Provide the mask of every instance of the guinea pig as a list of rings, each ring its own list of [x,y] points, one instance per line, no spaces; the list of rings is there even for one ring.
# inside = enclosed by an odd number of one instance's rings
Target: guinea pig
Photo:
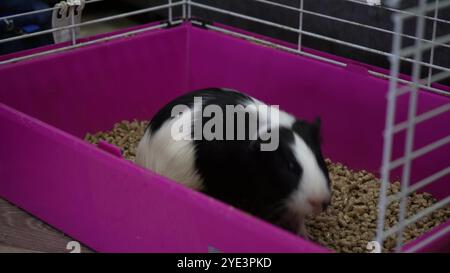
[[[307,237],[305,226],[305,217],[321,212],[330,204],[331,194],[329,174],[321,151],[320,128],[320,119],[310,122],[297,119],[292,115],[235,90],[219,88],[209,88],[191,92],[178,97],[160,109],[152,119],[138,145],[136,153],[136,163],[161,175],[167,177],[192,189],[197,190],[294,233]],[[208,126],[215,137],[205,135]],[[257,121],[256,130],[252,131],[252,124]],[[213,126],[207,124],[216,118]],[[225,120],[222,110],[230,120]],[[245,123],[239,121],[243,116]],[[198,132],[205,134],[204,138]]]

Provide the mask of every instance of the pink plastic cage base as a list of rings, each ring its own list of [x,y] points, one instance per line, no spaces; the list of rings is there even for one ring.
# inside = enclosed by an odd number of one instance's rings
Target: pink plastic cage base
[[[109,129],[116,121],[127,119],[148,119],[163,105],[178,95],[193,89],[216,86],[238,89],[303,118],[323,117],[324,154],[335,161],[341,162],[355,169],[364,169],[377,173],[380,165],[386,104],[387,81],[373,77],[356,69],[340,67],[266,47],[223,34],[183,24],[182,26],[152,31],[133,36],[0,67],[0,127],[2,131],[0,145],[0,195],[48,223],[98,251],[111,252],[207,252],[210,246],[224,252],[327,252],[327,249],[286,232],[216,200],[186,188],[118,157],[113,147],[98,148],[81,140],[86,133]],[[447,166],[450,144],[414,161],[411,181],[417,181]],[[416,149],[450,133],[444,125],[450,123],[450,114],[444,114],[418,125],[416,131]],[[418,113],[449,102],[449,98],[420,91]],[[441,198],[449,195],[449,181],[444,178],[424,189]],[[420,251],[444,251],[450,249],[450,240],[447,236]],[[409,95],[403,95],[398,104],[397,121],[405,120]],[[394,158],[401,155],[405,135],[400,134],[395,140]],[[434,233],[439,227],[410,244],[415,244]],[[399,176],[401,169],[394,171],[394,176]]]

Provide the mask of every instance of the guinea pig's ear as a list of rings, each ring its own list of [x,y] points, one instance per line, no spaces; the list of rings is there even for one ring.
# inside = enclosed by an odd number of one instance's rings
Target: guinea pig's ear
[[[321,119],[320,117],[316,117],[312,124],[312,132],[316,140],[320,143],[322,142],[321,129]]]
[[[320,117],[316,117],[313,123],[320,131],[321,123],[321,119]]]

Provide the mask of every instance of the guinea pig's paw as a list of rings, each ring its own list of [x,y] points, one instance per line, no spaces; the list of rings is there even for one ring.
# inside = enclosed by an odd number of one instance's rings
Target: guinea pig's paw
[[[308,233],[298,233],[298,237],[299,236],[305,240],[310,240],[308,241],[312,240],[312,238]]]
[[[306,227],[305,223],[301,223],[298,231],[297,234],[302,237],[306,240],[311,240],[311,237],[308,232],[306,228]]]

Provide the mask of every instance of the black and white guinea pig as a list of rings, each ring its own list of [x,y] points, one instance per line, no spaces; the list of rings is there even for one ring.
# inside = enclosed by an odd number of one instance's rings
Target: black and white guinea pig
[[[320,120],[309,122],[300,120],[276,107],[265,105],[277,114],[277,121],[270,121],[270,130],[278,129],[278,147],[270,151],[261,149],[261,145],[268,140],[258,136],[252,139],[248,129],[244,140],[236,137],[237,127],[237,119],[233,128],[226,125],[225,118],[222,125],[225,134],[234,129],[231,134],[236,138],[208,139],[195,137],[185,138],[174,137],[174,124],[180,123],[188,128],[184,135],[194,136],[194,120],[200,120],[205,124],[214,116],[203,111],[212,104],[226,112],[226,107],[242,105],[241,110],[247,106],[261,106],[262,102],[243,93],[229,89],[209,88],[188,93],[177,98],[166,105],[154,116],[137,148],[136,163],[157,173],[213,197],[297,234],[307,236],[304,220],[307,215],[318,213],[326,208],[331,201],[330,180],[320,145]],[[260,120],[264,119],[257,107],[245,109],[254,109],[256,117]],[[173,115],[174,107],[184,105],[185,110]],[[194,103],[195,98],[202,98],[202,103],[200,107]],[[246,126],[250,124],[252,115],[246,115]],[[273,115],[264,115],[267,120]]]

